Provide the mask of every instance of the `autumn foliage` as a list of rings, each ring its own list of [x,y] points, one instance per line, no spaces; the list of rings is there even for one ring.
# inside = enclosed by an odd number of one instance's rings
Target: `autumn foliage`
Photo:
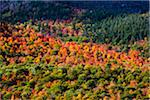
[[[55,2],[51,2],[51,5],[41,6],[44,9],[52,7],[53,8],[43,12],[38,11],[45,16],[48,12],[51,15],[57,15],[58,11],[62,16],[51,16],[54,17],[61,17],[68,14],[72,18],[65,17],[64,19],[56,18],[43,19],[37,20],[31,19],[25,22],[18,22],[14,24],[6,22],[0,22],[0,100],[16,100],[21,99],[26,100],[30,99],[43,100],[115,100],[126,100],[130,99],[137,100],[146,100],[150,98],[149,96],[150,92],[148,87],[150,86],[149,81],[149,68],[150,64],[148,39],[146,36],[148,31],[147,24],[147,14],[119,15],[116,17],[103,18],[113,13],[108,12],[107,14],[93,10],[69,7],[58,3],[54,6]],[[2,13],[2,20],[11,20],[10,14],[16,14],[8,11]],[[31,3],[33,12],[40,8],[35,4]],[[62,8],[57,10],[55,13],[53,10],[55,8]],[[38,16],[35,11],[35,18],[39,18],[40,16]],[[21,15],[16,15],[15,22],[19,17]],[[96,17],[95,15],[99,13],[102,13]],[[95,19],[92,17],[95,16]]]
[[[92,77],[101,77],[102,73],[104,73],[107,75],[102,77],[107,78],[108,76],[105,72],[109,73],[113,73],[116,69],[121,68],[121,70],[127,70],[133,73],[138,69],[143,73],[147,73],[149,64],[149,62],[147,59],[140,56],[140,51],[136,50],[130,50],[127,52],[118,52],[117,49],[113,48],[110,49],[108,44],[102,44],[90,43],[82,42],[84,43],[68,42],[64,42],[60,39],[47,34],[46,36],[41,33],[37,32],[29,25],[25,27],[21,25],[15,26],[9,25],[11,24],[1,23],[0,42],[0,48],[1,52],[0,53],[1,63],[7,66],[18,66],[16,70],[19,70],[16,72],[12,71],[9,72],[9,77],[6,73],[2,73],[1,80],[1,89],[5,95],[10,95],[11,98],[21,98],[19,97],[25,98],[27,94],[29,99],[30,98],[45,96],[49,98],[49,94],[53,92],[57,94],[63,92],[63,94],[55,96],[57,99],[74,98],[88,98],[90,96],[91,99],[96,97],[92,97],[101,91],[106,90],[105,88],[109,88],[108,92],[110,96],[99,96],[102,98],[111,98],[115,99],[117,98],[121,98],[120,95],[122,95],[118,90],[118,92],[112,88],[116,84],[114,80],[108,81],[108,87],[99,84],[99,80],[95,81]],[[77,86],[83,87],[80,89],[92,89],[95,91],[93,96],[89,94],[89,96],[85,93],[81,92],[75,96],[69,96],[68,91],[59,89],[61,87],[68,88],[66,87],[67,83],[70,88],[76,84],[78,84]],[[127,79],[129,83],[123,82],[122,76],[114,76],[119,80],[117,81],[123,83],[124,85],[129,87],[134,88],[140,83],[132,77]],[[46,68],[45,72],[46,76],[42,76],[42,79],[44,83],[35,82],[36,78],[40,76],[32,76],[37,73],[37,69],[33,67],[38,67],[39,63],[42,68]],[[85,71],[89,69],[94,76],[89,76],[92,80],[85,80],[88,73],[78,74],[81,70],[79,64]],[[23,94],[20,90],[16,90],[13,94],[11,92],[13,88],[12,86],[20,86],[22,83],[26,86],[27,90],[23,89]],[[68,69],[71,70],[71,69],[75,71],[76,67],[80,69],[75,73],[79,76],[74,75],[72,72],[64,71]],[[30,62],[32,66],[24,69],[25,66],[23,65],[20,66],[21,69],[18,68],[20,64],[28,64]],[[129,93],[134,97],[135,90],[129,89]],[[64,77],[68,77],[63,85],[66,86],[62,86],[61,79],[66,78]],[[148,95],[148,89],[142,91],[143,95]],[[47,65],[53,66],[51,72],[50,71],[49,66],[47,70]],[[20,75],[21,75],[19,79],[16,79],[17,72]],[[44,84],[42,88],[37,90],[36,88],[40,88],[39,84]],[[71,66],[66,68],[62,68],[62,66]],[[71,76],[65,76],[68,74],[72,74]],[[28,84],[32,85],[29,88],[27,85]],[[47,88],[51,90],[45,90],[44,87]],[[149,84],[144,83],[146,87]],[[60,69],[56,70],[55,71],[55,67]],[[95,71],[93,70],[100,70],[100,72]],[[5,84],[8,80],[9,84]],[[71,93],[75,90],[70,90]],[[125,76],[126,77],[130,77],[129,75]],[[4,68],[4,66],[1,67]],[[86,81],[86,83],[83,82]]]

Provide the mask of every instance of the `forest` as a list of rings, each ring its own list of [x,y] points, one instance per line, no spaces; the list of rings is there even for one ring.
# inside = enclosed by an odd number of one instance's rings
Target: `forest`
[[[9,0],[5,1],[2,0],[0,4],[0,99],[5,100],[57,100],[146,100],[150,99],[149,81],[150,61],[149,53],[150,48],[149,41],[149,1],[93,1],[25,1],[13,1]]]

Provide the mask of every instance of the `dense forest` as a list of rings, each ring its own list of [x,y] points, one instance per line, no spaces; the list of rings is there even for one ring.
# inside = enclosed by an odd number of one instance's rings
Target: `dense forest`
[[[149,52],[150,47],[149,44],[149,1],[0,1],[0,99],[5,100],[29,99],[42,100],[88,100],[122,100],[126,99],[141,100],[147,100],[150,98],[149,83],[149,70],[150,63]]]

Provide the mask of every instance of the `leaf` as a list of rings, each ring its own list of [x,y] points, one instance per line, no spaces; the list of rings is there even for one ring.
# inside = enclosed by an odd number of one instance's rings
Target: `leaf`
[[[135,80],[131,80],[130,82],[130,86],[133,87],[137,86],[137,81]]]

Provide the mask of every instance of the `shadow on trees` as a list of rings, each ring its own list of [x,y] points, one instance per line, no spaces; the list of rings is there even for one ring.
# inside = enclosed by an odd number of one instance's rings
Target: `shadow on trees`
[[[81,16],[76,16],[79,20],[83,20],[90,19],[94,21],[98,21],[109,17],[114,17],[123,14],[139,13],[143,13],[148,12],[149,5],[148,1],[138,1],[134,2],[124,1],[37,1],[39,2],[31,1],[1,1],[0,11],[1,15],[0,21],[7,21],[13,23],[15,23],[19,21],[22,22],[24,22],[30,19],[36,20],[54,19],[52,20],[61,19],[66,19],[70,18],[74,15],[73,10],[73,8],[85,9],[88,11],[85,13]]]

